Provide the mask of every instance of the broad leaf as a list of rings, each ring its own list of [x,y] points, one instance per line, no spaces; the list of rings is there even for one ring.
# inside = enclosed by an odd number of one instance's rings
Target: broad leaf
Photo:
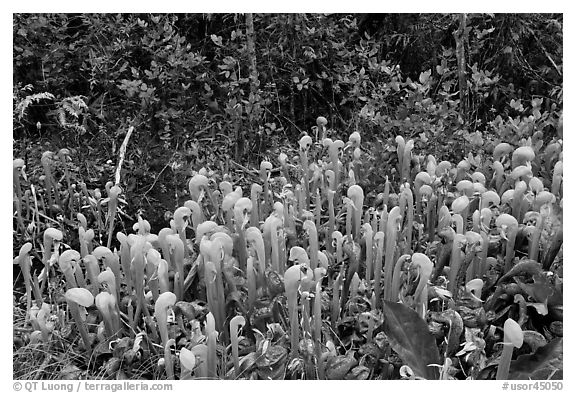
[[[558,379],[554,375],[559,373],[561,379],[563,364],[563,338],[556,338],[544,346],[539,348],[532,354],[519,356],[516,361],[511,361],[509,379],[537,379],[541,380],[550,379]]]
[[[407,365],[414,371],[417,376],[428,379],[435,380],[439,379],[439,371],[435,365],[442,364],[433,335],[429,331],[426,322],[414,311],[405,305],[388,301],[384,301],[383,310],[385,316],[383,326],[384,333],[386,334],[394,350],[406,365]]]

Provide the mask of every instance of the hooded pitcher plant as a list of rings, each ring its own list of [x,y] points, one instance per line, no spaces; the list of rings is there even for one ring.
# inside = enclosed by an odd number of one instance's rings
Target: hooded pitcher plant
[[[322,359],[322,317],[321,313],[322,309],[322,291],[321,278],[317,280],[315,287],[314,306],[313,310],[314,316],[314,333],[315,347],[316,359],[318,371],[318,377],[321,381],[325,378],[324,365]]]
[[[402,167],[402,171],[401,173],[403,181],[411,183],[410,169],[412,154],[412,150],[414,146],[414,141],[411,139],[406,142],[403,152]]]
[[[167,345],[169,339],[168,332],[168,313],[175,304],[177,300],[176,295],[171,292],[163,292],[158,298],[155,304],[154,309],[154,316],[157,322],[158,328],[160,335],[163,348]]]
[[[289,169],[288,167],[289,165],[287,161],[288,157],[284,152],[281,152],[278,157],[278,161],[280,162],[281,168],[281,172],[282,176],[286,179],[290,179],[289,173]]]
[[[347,195],[353,202],[354,206],[354,227],[353,231],[355,240],[358,241],[360,237],[361,223],[363,207],[364,197],[364,193],[361,187],[357,185],[354,185],[348,188]]]
[[[464,179],[457,182],[456,185],[457,194],[461,196],[467,196],[469,199],[473,197],[475,191],[474,187],[474,183],[467,179]]]
[[[521,347],[524,341],[524,334],[519,324],[512,319],[508,318],[504,324],[504,328],[503,351],[500,359],[496,376],[496,380],[503,380],[508,379],[510,366],[514,347],[519,348]]]
[[[196,174],[189,180],[188,187],[190,194],[192,200],[200,204],[201,200],[202,192],[207,188],[208,184],[208,178],[201,174]]]
[[[220,292],[217,281],[218,277],[218,272],[216,268],[215,263],[211,261],[205,261],[204,266],[204,275],[206,290],[206,295],[209,311],[215,316],[216,322],[218,326],[223,326],[224,310],[223,311],[224,306],[223,301],[220,301],[218,294]]]
[[[404,210],[401,214],[402,216],[406,215],[406,239],[404,249],[404,253],[410,253],[412,246],[412,239],[414,216],[414,203],[413,196],[412,192],[408,183],[405,183],[399,199],[405,202],[400,204],[401,207],[402,205]]]
[[[400,213],[400,208],[396,205],[389,213],[386,231],[386,246],[384,275],[384,298],[387,300],[391,300],[392,279],[394,263],[394,259],[397,240],[398,233],[400,229],[400,222],[401,218]],[[376,299],[378,306],[380,300]]]
[[[255,265],[254,261],[256,260],[254,256],[250,255],[247,259],[246,275],[248,296],[248,308],[252,309],[253,306],[256,299],[256,294],[258,282]]]
[[[166,239],[170,248],[170,250],[175,267],[174,282],[174,293],[180,301],[183,299],[184,278],[184,249],[185,247],[180,237],[176,235],[167,235]]]
[[[535,152],[531,146],[520,146],[513,151],[511,163],[512,163],[512,169],[522,165],[526,166],[535,159]]]
[[[521,180],[525,181],[529,181],[529,179],[533,176],[531,168],[524,166],[518,166],[509,173],[505,180],[499,189],[499,193],[501,197],[508,190],[512,188],[512,190],[517,181]]]
[[[216,330],[215,321],[211,312],[206,315],[206,325],[207,351],[206,361],[207,365],[207,376],[213,378],[217,378],[217,343],[218,331]]]
[[[196,366],[197,366],[194,370],[194,376],[197,378],[207,378],[208,376],[207,358],[208,348],[206,344],[197,344],[192,347],[191,351],[196,359]]]
[[[80,253],[82,258],[91,253],[93,249],[92,246],[92,242],[95,236],[94,230],[90,229],[86,230],[83,226],[79,226],[78,231],[80,246]]]
[[[230,231],[234,231],[233,218],[234,214],[233,210],[236,203],[242,196],[241,189],[236,189],[240,192],[235,191],[231,192],[224,196],[221,206],[222,211],[224,215],[224,219],[226,226]]]
[[[324,141],[331,141],[323,144],[328,147],[328,151],[331,163],[331,169],[334,173],[334,186],[333,190],[338,194],[338,188],[340,185],[340,180],[341,164],[339,160],[339,156],[341,151],[345,145],[343,141],[338,139],[333,141],[333,142],[328,138]]]
[[[221,194],[222,198],[234,191],[232,184],[228,181],[225,180],[225,181],[220,182],[219,187],[220,192],[221,190]]]
[[[102,261],[104,266],[110,268],[115,278],[115,284],[116,292],[114,294],[118,300],[120,298],[119,293],[121,286],[122,281],[122,277],[118,255],[114,254],[108,247],[100,246],[93,250],[93,254],[97,260]]]
[[[146,264],[146,273],[147,283],[150,291],[155,302],[156,301],[160,292],[159,283],[159,279],[158,268],[160,264],[161,255],[155,248],[150,248],[147,253],[145,258],[147,263]]]
[[[50,151],[45,151],[42,155],[41,162],[44,172],[46,184],[46,191],[50,207],[51,209],[55,202],[61,209],[62,206],[58,188],[51,169],[51,164],[53,160],[54,153]],[[54,193],[54,199],[52,199],[52,189]]]
[[[434,239],[436,228],[437,230],[438,208],[437,210],[438,199],[438,195],[431,189],[432,193],[427,202],[427,210],[426,223],[428,231],[428,240],[431,241]]]
[[[463,195],[453,200],[451,207],[453,214],[459,214],[462,218],[463,225],[462,228],[463,232],[466,229],[465,226],[468,216],[468,209],[470,202],[468,195]]]
[[[508,272],[512,267],[515,254],[515,244],[516,238],[518,231],[518,223],[516,219],[512,216],[505,213],[498,216],[495,223],[500,232],[501,237],[506,241],[505,256],[504,273]]]
[[[232,351],[232,355],[234,367],[234,373],[236,378],[238,378],[240,374],[239,356],[238,339],[238,327],[242,328],[246,323],[245,318],[240,315],[236,315],[231,319],[230,324],[230,332]]]
[[[298,289],[303,277],[307,274],[308,268],[306,265],[293,265],[287,269],[284,275],[284,283],[288,304],[288,309],[290,321],[290,338],[291,348],[290,355],[293,359],[298,355],[299,337],[298,310]]]
[[[114,224],[116,213],[118,206],[119,196],[122,192],[122,188],[117,185],[115,185],[110,188],[108,195],[108,211],[107,220],[109,224],[108,229],[108,236],[107,247],[110,248],[112,243],[112,238],[113,234]]]
[[[358,244],[354,242],[347,239],[344,243],[343,248],[344,252],[348,257],[349,262],[347,267],[342,289],[340,304],[341,313],[343,313],[346,304],[349,298],[350,288],[355,274],[356,276],[359,269],[360,255],[360,248]]]
[[[365,279],[368,284],[372,278],[373,270],[373,236],[374,234],[373,229],[370,223],[367,222],[362,225],[362,234],[365,241],[366,256],[365,265],[366,266],[365,271]]]
[[[316,126],[317,124],[316,131],[316,140],[323,140],[327,135],[327,123],[328,123],[326,118],[322,116],[318,116],[316,120]]]
[[[470,176],[468,172],[469,171],[471,167],[470,162],[466,159],[464,159],[459,162],[458,163],[456,167],[456,172],[454,180],[457,184],[458,183],[463,180],[469,181],[466,179],[465,178]]]
[[[70,179],[70,171],[68,166],[68,162],[72,160],[70,156],[70,150],[66,148],[63,148],[58,151],[57,155],[61,162],[64,169],[64,177],[65,177],[68,189],[68,196],[67,194],[68,202],[68,207],[70,214],[70,219],[72,220],[74,216],[74,208],[73,204],[74,198],[74,189],[75,185],[73,185]],[[64,206],[61,207],[64,208]]]
[[[525,194],[528,188],[527,182],[522,181],[517,181],[515,185],[513,193],[512,206],[512,216],[516,218],[517,221],[521,221],[523,217],[522,212],[522,207]]]
[[[503,164],[499,161],[496,161],[492,163],[493,175],[489,186],[494,189],[498,191],[499,191],[502,186],[503,185],[506,178]]]
[[[376,255],[374,263],[374,272],[373,297],[374,301],[372,305],[372,309],[378,309],[381,304],[381,279],[383,263],[384,253],[384,247],[385,235],[383,231],[379,231],[374,234],[374,242],[376,249]]]
[[[318,253],[319,249],[318,240],[318,236],[316,226],[314,222],[310,220],[306,220],[303,224],[303,230],[308,234],[310,249],[309,247],[310,259],[310,268],[315,269],[318,265]]]
[[[245,238],[247,243],[249,247],[253,249],[256,257],[256,262],[258,266],[259,281],[263,282],[264,277],[264,273],[266,265],[264,242],[262,234],[258,228],[254,227],[246,228]]]
[[[131,272],[134,282],[134,287],[136,294],[137,305],[133,321],[134,326],[131,327],[135,330],[137,324],[141,313],[144,312],[145,316],[149,316],[149,313],[144,296],[145,267],[146,265],[145,258],[145,254],[147,251],[146,241],[143,237],[137,239],[132,245],[130,250],[131,262]]]
[[[402,272],[407,264],[407,263],[411,261],[411,256],[408,254],[402,254],[397,260],[394,265],[392,280],[391,297],[391,301],[396,302],[399,300],[400,289],[402,282]]]
[[[546,220],[550,216],[551,212],[551,205],[547,204],[541,207],[539,212],[530,211],[525,214],[523,222],[526,224],[531,222],[534,226],[534,230],[530,238],[529,245],[529,259],[536,261],[539,261],[540,249],[540,241]]]
[[[561,196],[561,190],[563,178],[563,161],[558,161],[554,166],[551,189],[552,194],[558,197],[559,199]]]
[[[546,204],[555,204],[556,202],[556,197],[551,193],[549,191],[543,190],[538,193],[535,198],[532,204],[532,210],[536,211],[540,211],[541,207]]]
[[[290,250],[289,256],[288,257],[288,261],[290,261],[292,265],[298,264],[299,265],[304,265],[310,267],[310,260],[307,252],[302,247],[298,246],[293,246]]]
[[[46,345],[50,345],[50,335],[54,328],[54,324],[50,321],[51,313],[51,309],[50,305],[46,303],[42,303],[41,307],[40,307],[34,311],[36,307],[32,307],[30,319],[34,327],[36,324],[41,333],[42,340]]]
[[[61,231],[57,229],[53,228],[47,228],[43,235],[43,256],[42,261],[44,265],[44,268],[39,278],[42,283],[41,290],[42,293],[48,280],[51,263],[50,261],[54,258],[58,258],[58,251],[63,235]]]
[[[86,277],[90,282],[88,288],[94,296],[98,294],[99,290],[98,276],[100,273],[100,269],[98,261],[94,255],[89,254],[82,259],[85,267],[86,273]]]
[[[166,374],[166,380],[174,380],[174,362],[172,354],[172,348],[175,344],[175,339],[170,338],[164,346],[163,351],[164,357],[159,359],[158,366],[161,368],[163,364]]]
[[[234,206],[234,218],[237,237],[237,249],[239,266],[242,271],[246,271],[247,254],[245,244],[245,228],[250,220],[250,214],[253,207],[252,201],[249,198],[243,197],[237,200]]]
[[[120,258],[120,262],[124,275],[128,289],[131,294],[133,287],[131,272],[131,267],[130,246],[128,238],[125,234],[121,232],[117,232],[116,236],[118,241],[120,242],[120,248],[119,252]]]
[[[282,226],[282,222],[276,215],[272,214],[265,220],[264,226],[264,242],[266,249],[270,251],[270,257],[272,269],[278,273],[282,273],[280,270],[280,259],[279,255],[278,234],[278,229]],[[266,245],[267,241],[269,241],[269,246]]]
[[[319,189],[316,189],[314,193],[314,202],[315,206],[314,209],[315,223],[318,229],[321,225],[321,221],[322,215],[321,217],[322,201],[321,195]]]
[[[346,220],[345,224],[346,232],[346,237],[350,239],[352,239],[353,235],[353,226],[354,214],[355,206],[353,200],[347,197],[343,197],[342,199],[343,207],[345,207],[346,211]]]
[[[337,230],[336,223],[335,213],[334,208],[334,199],[335,191],[330,189],[327,190],[328,208],[328,216],[329,214],[328,223],[328,227],[326,235],[326,239],[332,239],[332,235],[333,231]],[[327,240],[327,249],[329,252],[333,252],[332,242]]]
[[[426,185],[430,186],[432,180],[429,174],[424,171],[420,171],[416,176],[414,180],[414,197],[416,204],[416,212],[415,210],[416,215],[420,215],[422,211],[422,197],[421,190],[422,186]]]
[[[179,358],[181,372],[179,380],[184,380],[189,379],[191,373],[196,367],[196,357],[193,352],[185,347],[180,349]]]
[[[171,228],[162,228],[158,233],[158,239],[157,243],[160,248],[163,257],[168,263],[168,264],[172,270],[175,270],[174,262],[171,259],[170,248],[166,237],[175,233]]]
[[[25,287],[26,293],[26,319],[28,318],[32,304],[32,290],[33,282],[30,271],[31,265],[30,255],[29,254],[32,249],[32,243],[27,242],[20,248],[18,257],[14,261],[15,264],[19,264],[24,280]],[[34,288],[36,300],[39,307],[42,303],[42,300],[39,288]]]
[[[411,260],[411,265],[417,270],[418,284],[414,294],[414,299],[418,305],[416,310],[423,319],[426,319],[426,316],[428,308],[428,282],[431,276],[433,269],[433,264],[425,254],[419,253],[413,253]]]
[[[74,265],[78,265],[77,261],[81,260],[80,259],[80,255],[77,251],[73,250],[65,250],[60,256],[58,263],[60,269],[65,276],[67,289],[75,288],[78,287],[75,274],[75,270]]]
[[[204,255],[205,279],[208,303],[210,310],[214,316],[217,330],[223,331],[225,316],[225,306],[224,301],[225,297],[222,276],[222,261],[224,256],[224,252],[221,240],[216,239],[212,240],[203,240],[201,244],[201,251]]]
[[[186,238],[186,229],[191,222],[191,218],[192,212],[188,207],[182,206],[175,210],[173,217],[177,232],[181,240],[184,247],[184,256],[187,257],[186,245],[187,241]]]
[[[118,299],[118,289],[116,285],[115,275],[109,267],[100,273],[98,277],[98,282],[103,288],[117,299]]]
[[[464,258],[464,250],[467,243],[466,236],[458,233],[454,235],[452,243],[452,247],[450,261],[450,270],[449,277],[448,290],[452,293],[454,297],[456,296],[457,284],[457,277],[459,270]]]
[[[224,232],[215,232],[210,238],[210,240],[220,245],[221,249],[220,253],[221,263],[220,269],[223,274],[223,276],[226,280],[227,285],[232,292],[236,290],[236,286],[232,277],[232,271],[238,269],[238,262],[236,258],[232,256],[234,248],[238,246],[230,236]]]
[[[271,175],[272,165],[269,161],[262,161],[260,165],[260,169],[259,173],[260,179],[263,185],[263,189],[264,203],[260,211],[261,217],[266,217],[271,211],[273,202],[270,193],[269,180]]]
[[[299,148],[300,158],[301,164],[303,172],[303,184],[304,198],[306,205],[306,209],[310,206],[309,173],[308,155],[308,151],[312,144],[312,140],[310,136],[304,135],[299,142],[300,150]]]
[[[191,200],[189,200],[184,203],[184,207],[187,207],[191,212],[191,222],[194,232],[196,232],[198,225],[206,220],[202,208],[198,202]]]
[[[94,297],[89,291],[83,288],[69,288],[65,294],[65,297],[70,311],[75,321],[78,330],[84,343],[84,347],[87,351],[91,351],[91,344],[85,319],[82,315],[86,311],[83,309],[94,305]]]
[[[506,158],[514,149],[510,144],[505,142],[502,142],[497,145],[496,146],[493,151],[493,161],[496,162],[501,162],[503,158]]]
[[[436,166],[437,164],[436,159],[432,154],[428,154],[426,158],[426,171],[432,178],[432,176],[436,176]]]
[[[251,187],[251,195],[250,193],[252,205],[250,220],[250,226],[258,228],[260,227],[260,196],[263,190],[262,186],[254,182]]]
[[[460,295],[459,291],[466,281],[470,281],[476,268],[474,267],[480,264],[484,247],[484,240],[481,234],[473,231],[469,231],[465,233],[466,242],[465,257],[462,264],[457,272],[456,272],[453,296],[454,299],[458,299]]]
[[[100,292],[95,298],[95,304],[101,315],[104,323],[104,327],[108,338],[116,337],[120,337],[121,333],[121,327],[116,298],[108,292]]]
[[[353,174],[356,179],[360,180],[362,175],[362,164],[363,164],[361,159],[362,155],[362,150],[358,147],[354,149],[353,154],[353,160],[351,164]]]
[[[397,170],[401,177],[401,181],[405,181],[405,178],[403,177],[404,173],[404,152],[406,144],[406,142],[404,138],[400,135],[399,135],[395,137],[396,146],[397,144],[396,150],[398,162],[398,166]]]

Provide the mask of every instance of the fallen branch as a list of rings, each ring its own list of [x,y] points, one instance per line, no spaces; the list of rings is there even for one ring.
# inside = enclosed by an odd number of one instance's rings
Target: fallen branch
[[[118,166],[117,166],[115,174],[115,184],[118,185],[120,184],[120,180],[121,168],[124,160],[128,142],[131,135],[134,130],[134,126],[130,126],[122,144],[120,149],[119,156]]]

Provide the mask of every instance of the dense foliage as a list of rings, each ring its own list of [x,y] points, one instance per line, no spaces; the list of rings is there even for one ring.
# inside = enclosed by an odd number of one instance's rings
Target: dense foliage
[[[200,14],[14,14],[14,273],[15,378],[229,378],[428,379],[562,378],[562,14],[369,14],[365,15],[321,14],[254,15]],[[167,319],[166,310],[175,312],[175,320]]]
[[[254,15],[256,79],[252,81],[244,15],[211,15],[67,14],[63,15],[14,15],[15,135],[57,134],[77,141],[78,145],[102,143],[110,150],[130,125],[138,126],[139,141],[175,147],[198,160],[206,160],[203,148],[213,142],[234,153],[236,161],[262,157],[272,145],[289,138],[294,141],[322,113],[333,128],[346,134],[357,130],[370,139],[391,137],[397,132],[412,137],[423,132],[428,138],[456,132],[497,131],[488,125],[499,115],[504,118],[525,114],[531,100],[542,99],[542,112],[557,112],[562,103],[562,15],[526,14],[468,15],[465,34],[467,114],[459,112],[458,81],[454,34],[459,25],[458,15],[425,14],[343,15]],[[513,98],[519,105],[509,105]]]

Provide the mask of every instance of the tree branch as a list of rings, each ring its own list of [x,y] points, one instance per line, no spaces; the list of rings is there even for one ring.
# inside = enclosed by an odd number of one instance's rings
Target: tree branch
[[[124,159],[127,147],[128,142],[132,133],[134,130],[134,126],[130,126],[122,144],[119,153],[119,159],[115,174],[115,184],[118,185],[120,184],[120,179],[121,169]]]

